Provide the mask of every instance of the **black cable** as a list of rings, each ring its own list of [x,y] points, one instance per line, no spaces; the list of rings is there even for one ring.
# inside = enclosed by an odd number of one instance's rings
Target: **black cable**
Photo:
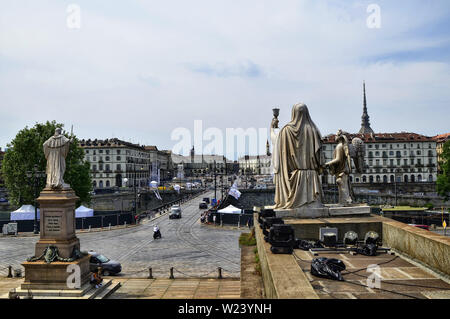
[[[427,299],[425,298],[421,298],[402,293],[381,288],[374,287],[370,289],[376,289],[382,291],[389,292],[391,293],[400,295],[415,299]],[[352,284],[366,288],[368,287],[365,285],[350,281],[344,281],[344,282]]]
[[[350,272],[346,270],[346,273],[344,275],[357,273],[358,272],[363,270],[367,270],[367,266],[366,268],[363,268],[356,270]],[[380,265],[387,264],[393,261],[399,257],[400,256],[395,256],[395,257],[387,261],[380,263],[374,265]]]
[[[416,284],[412,284],[393,282],[386,282],[390,279],[388,279],[384,281],[388,284],[398,285],[405,286],[417,287],[426,288],[436,289],[443,290],[450,290],[450,288],[446,288],[430,286],[420,285]],[[361,275],[359,274],[354,274],[360,277],[367,278],[369,277],[367,276]],[[350,273],[347,273],[343,275],[346,275]]]

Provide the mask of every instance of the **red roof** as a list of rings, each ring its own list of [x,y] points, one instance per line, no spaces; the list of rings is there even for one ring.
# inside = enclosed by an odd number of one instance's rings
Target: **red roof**
[[[385,133],[363,134],[355,134],[345,133],[350,140],[356,137],[360,138],[366,143],[370,143],[403,142],[431,141],[435,141],[435,138],[422,135],[416,133],[403,132],[399,133]],[[335,143],[335,134],[331,134],[323,137],[323,143]]]
[[[446,134],[441,134],[434,137],[434,140],[439,143],[444,142],[445,142],[450,139],[450,133],[444,133]]]

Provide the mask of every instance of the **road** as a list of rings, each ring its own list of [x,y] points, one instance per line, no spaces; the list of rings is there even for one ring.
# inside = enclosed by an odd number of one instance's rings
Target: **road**
[[[168,277],[170,268],[174,267],[174,277],[201,277],[211,273],[209,276],[214,276],[217,272],[217,267],[223,267],[225,277],[238,277],[240,273],[240,252],[238,240],[241,230],[203,225],[199,221],[201,210],[197,207],[202,197],[212,197],[212,191],[182,204],[182,219],[169,219],[167,214],[150,221],[144,220],[140,226],[107,231],[77,234],[80,240],[81,250],[94,250],[103,254],[109,258],[118,261],[122,264],[122,276],[143,277],[148,275],[148,267],[152,267],[154,277]],[[0,274],[6,274],[6,266],[11,265],[16,269],[28,257],[34,255],[34,244],[38,241],[38,236],[32,237],[0,237]],[[161,228],[162,239],[153,240],[153,227],[155,223]]]

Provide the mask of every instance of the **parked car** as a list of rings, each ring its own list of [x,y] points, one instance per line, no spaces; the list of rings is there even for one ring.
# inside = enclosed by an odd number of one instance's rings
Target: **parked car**
[[[207,209],[208,208],[208,204],[205,202],[201,202],[199,205],[199,209]]]
[[[207,198],[203,198],[203,202],[204,202],[208,204],[210,203],[210,198],[206,197]]]
[[[171,207],[171,210],[169,215],[169,219],[180,218],[182,217],[181,207],[179,205],[175,205]]]
[[[4,202],[4,203],[8,202],[8,200],[2,197],[1,199],[0,197],[0,202]]]
[[[102,274],[106,276],[113,275],[115,275],[121,272],[122,268],[120,263],[116,261],[112,260],[111,260],[103,255],[93,251],[89,251],[90,259],[89,264],[90,262],[90,271],[92,272],[96,272],[98,268],[98,267],[102,267]]]

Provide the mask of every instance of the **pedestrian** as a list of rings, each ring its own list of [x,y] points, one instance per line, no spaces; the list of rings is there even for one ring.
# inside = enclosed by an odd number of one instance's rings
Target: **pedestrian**
[[[103,280],[101,276],[102,271],[102,267],[98,267],[98,268],[97,272],[92,272],[91,275],[90,283],[93,285],[95,285],[95,288],[98,288],[102,286],[102,282]]]

